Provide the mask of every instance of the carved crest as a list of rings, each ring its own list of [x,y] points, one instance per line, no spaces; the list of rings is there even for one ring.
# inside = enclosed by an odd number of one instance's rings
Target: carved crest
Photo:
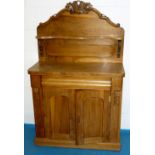
[[[71,3],[72,2],[68,3],[67,4],[65,8],[71,13],[73,13],[80,14],[87,13],[91,10],[92,6],[90,3],[88,3],[81,1],[77,0],[79,1],[75,1]]]
[[[67,4],[64,9],[63,9],[56,14],[50,17],[50,19],[46,22],[45,23],[46,23],[53,20],[54,19],[65,12],[66,11],[71,13],[69,14],[87,14],[91,11],[95,12],[98,16],[101,19],[105,20],[110,24],[115,27],[120,27],[120,24],[116,24],[114,23],[106,16],[92,6],[91,3],[85,2],[78,0],[76,1],[75,1],[67,3]],[[41,26],[43,23],[40,23]]]

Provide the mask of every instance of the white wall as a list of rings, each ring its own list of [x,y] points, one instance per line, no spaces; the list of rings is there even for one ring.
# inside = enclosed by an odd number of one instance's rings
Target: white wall
[[[24,50],[25,50],[24,54],[25,62],[24,75],[25,73],[25,80],[24,84],[25,84],[24,90],[25,88],[24,95],[25,95],[24,100],[25,104],[24,107],[25,113],[24,117],[25,119],[25,123],[34,123],[33,110],[32,96],[31,92],[30,79],[28,74],[27,73],[27,69],[31,66],[38,61],[37,48],[37,43],[35,38],[36,34],[36,28],[39,23],[42,22],[46,21],[50,16],[56,13],[65,6],[68,1],[62,0],[25,0],[25,29],[24,27],[25,33],[25,45]],[[129,0],[87,0],[95,7],[99,10],[104,14],[111,18],[111,20],[117,23],[120,23],[121,25],[125,30],[125,34],[124,55],[124,64],[126,75],[124,79],[123,93],[122,120],[121,128],[125,129],[129,129],[130,127],[130,105],[129,84]]]

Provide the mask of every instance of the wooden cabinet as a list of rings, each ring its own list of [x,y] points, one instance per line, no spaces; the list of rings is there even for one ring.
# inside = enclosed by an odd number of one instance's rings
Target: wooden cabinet
[[[88,3],[76,1],[72,3],[68,3],[64,9],[44,23],[41,23],[37,28],[38,51],[39,61],[28,70],[31,78],[31,82],[33,98],[35,122],[36,133],[35,144],[40,145],[56,146],[78,148],[105,149],[120,150],[120,132],[122,86],[124,74],[124,70],[122,62],[123,58],[123,53],[124,31],[119,24],[115,24],[108,18],[102,14]]]

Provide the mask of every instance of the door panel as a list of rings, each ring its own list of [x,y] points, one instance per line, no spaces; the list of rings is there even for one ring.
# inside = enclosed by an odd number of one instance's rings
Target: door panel
[[[93,97],[89,96],[91,97],[86,97],[84,100],[83,108],[84,116],[84,134],[86,138],[93,137],[101,137],[102,133],[102,120],[103,106],[103,102],[100,98],[94,97]]]
[[[54,89],[50,87],[45,87],[44,86],[43,91],[45,106],[45,113],[46,111],[45,120],[46,125],[45,123],[46,130],[45,128],[46,138],[47,138],[55,140],[64,140],[71,141],[75,140],[75,110],[74,91],[72,90]]]
[[[53,134],[65,134],[69,133],[69,99],[65,96],[54,96],[56,97],[52,97],[50,98],[50,102],[51,116],[50,116],[52,123],[51,121],[53,128]]]
[[[105,138],[105,136],[108,137],[109,135],[109,128],[108,123],[107,111],[109,100],[109,95],[110,95],[109,91],[99,90],[79,90],[77,91],[76,92],[76,113],[77,133],[77,144],[99,143],[103,142]]]

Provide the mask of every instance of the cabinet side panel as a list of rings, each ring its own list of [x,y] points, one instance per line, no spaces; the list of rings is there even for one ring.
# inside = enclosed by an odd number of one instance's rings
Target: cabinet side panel
[[[110,128],[110,141],[113,142],[120,142],[120,125],[121,119],[120,121],[121,117],[120,118],[121,114],[121,106],[122,90],[122,79],[120,78],[114,78],[112,79],[112,83],[111,100],[111,111]]]
[[[43,100],[42,102],[43,97],[42,92],[42,88],[40,86],[40,76],[31,76],[31,80],[32,90],[33,98],[34,112],[35,122],[36,136],[41,138],[45,137],[44,119]]]

